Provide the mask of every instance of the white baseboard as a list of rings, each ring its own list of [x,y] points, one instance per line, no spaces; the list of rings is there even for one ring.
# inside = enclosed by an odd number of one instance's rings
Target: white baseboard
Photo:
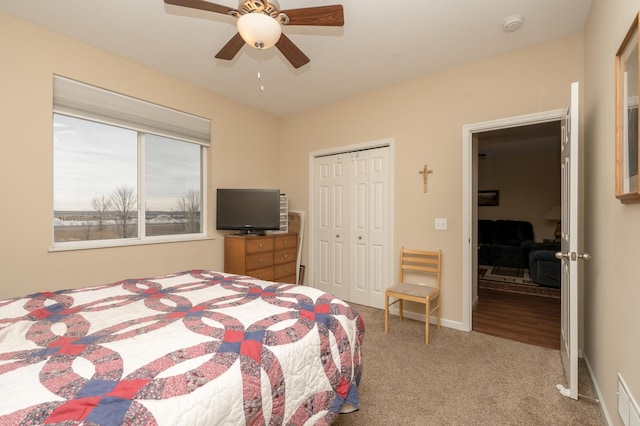
[[[615,423],[613,423],[608,410],[605,403],[604,399],[597,381],[588,359],[584,353],[582,353],[582,357],[584,360],[595,390],[599,401],[599,406],[603,417],[607,425],[611,426]]]
[[[461,331],[468,331],[463,326],[462,322],[449,320],[441,317],[441,326]],[[424,322],[426,315],[410,311],[404,309],[403,314],[404,317],[419,321]],[[391,315],[399,316],[399,310],[394,307],[389,310]],[[432,316],[429,319],[430,324],[437,324],[437,318]]]

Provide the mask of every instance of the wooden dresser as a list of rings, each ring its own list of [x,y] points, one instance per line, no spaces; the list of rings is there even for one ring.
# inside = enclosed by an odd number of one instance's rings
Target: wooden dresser
[[[224,272],[250,276],[264,280],[296,284],[297,246],[297,233],[292,233],[261,236],[233,235],[226,235],[224,242]]]

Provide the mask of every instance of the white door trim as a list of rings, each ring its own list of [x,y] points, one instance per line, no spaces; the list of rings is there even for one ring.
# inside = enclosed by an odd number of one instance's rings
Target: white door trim
[[[473,231],[475,227],[473,222],[474,214],[477,204],[477,195],[474,190],[474,183],[477,178],[477,162],[473,154],[474,150],[474,143],[473,134],[480,132],[560,120],[566,117],[566,109],[558,109],[537,113],[505,118],[489,121],[463,125],[462,130],[462,180],[463,184],[462,203],[462,287],[462,326],[464,331],[472,331],[473,286],[477,276],[474,269],[475,249],[477,245],[476,236]]]
[[[313,281],[315,276],[314,266],[315,252],[315,232],[314,197],[315,185],[314,162],[317,157],[370,149],[389,146],[389,206],[388,210],[389,218],[389,252],[394,254],[394,183],[395,179],[394,166],[394,138],[378,140],[310,152],[308,159],[309,164],[308,168],[309,174],[309,224],[308,259],[307,274],[309,286],[316,287]],[[389,256],[388,275],[384,280],[387,284],[385,288],[391,285],[393,274],[394,256]]]

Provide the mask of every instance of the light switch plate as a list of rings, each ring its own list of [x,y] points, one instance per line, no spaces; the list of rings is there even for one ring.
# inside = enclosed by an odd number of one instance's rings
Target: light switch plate
[[[438,230],[447,230],[447,219],[445,218],[436,218],[435,221],[435,229]]]

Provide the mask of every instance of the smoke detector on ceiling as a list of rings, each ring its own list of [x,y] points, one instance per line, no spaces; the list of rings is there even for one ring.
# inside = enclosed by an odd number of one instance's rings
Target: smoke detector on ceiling
[[[522,27],[524,21],[524,17],[520,15],[515,15],[508,17],[505,21],[503,25],[503,30],[508,33],[517,31],[518,29]]]

